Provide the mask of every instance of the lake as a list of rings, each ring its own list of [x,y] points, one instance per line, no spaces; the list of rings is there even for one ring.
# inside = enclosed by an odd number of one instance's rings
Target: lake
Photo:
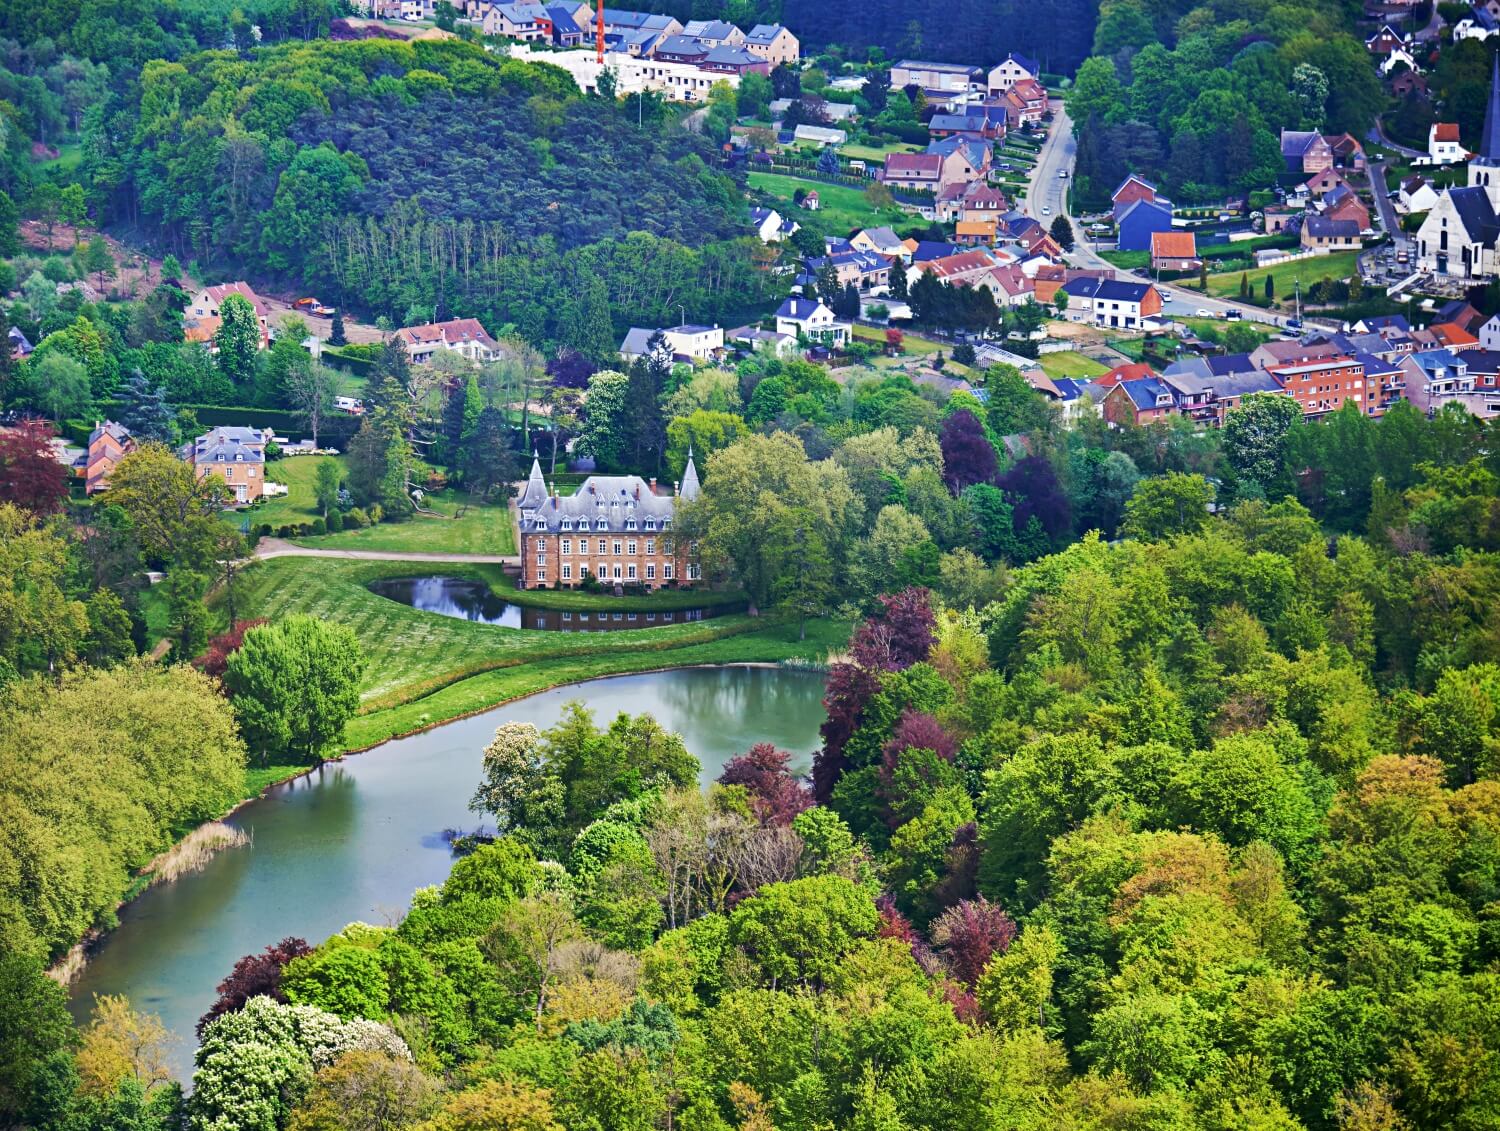
[[[652,713],[665,727],[680,734],[703,765],[702,781],[712,781],[728,758],[763,740],[793,752],[796,769],[807,770],[823,719],[821,675],[780,669],[727,667],[623,676],[565,686],[375,748],[276,788],[227,820],[252,836],[251,844],[219,854],[202,872],[149,890],[120,912],[120,926],[103,941],[72,989],[74,1016],[86,1017],[94,994],[126,994],[137,1010],[157,1013],[180,1039],[170,1060],[174,1071],[184,1082],[190,1077],[195,1021],[213,1004],[216,986],[238,958],[294,934],[315,944],[353,920],[392,925],[401,917],[415,889],[442,882],[453,864],[443,830],[475,827],[480,821],[466,808],[480,777],[483,750],[498,725],[512,720],[550,727],[567,701],[580,698],[593,707],[596,723],[605,725],[620,711]]]
[[[429,577],[384,579],[369,583],[368,588],[372,593],[426,612],[492,625],[518,629],[589,632],[644,628],[702,620],[735,611],[733,607],[717,606],[659,611],[569,611],[522,606],[504,600],[482,581],[450,577],[433,576]]]

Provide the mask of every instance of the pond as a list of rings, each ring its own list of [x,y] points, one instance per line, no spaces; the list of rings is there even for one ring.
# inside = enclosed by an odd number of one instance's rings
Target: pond
[[[648,628],[712,618],[735,610],[725,606],[655,611],[566,611],[523,606],[508,602],[496,594],[482,581],[449,577],[430,577],[385,579],[369,583],[368,589],[377,595],[426,612],[497,626],[550,631],[603,631]]]
[[[170,1065],[181,1080],[190,1078],[195,1022],[214,1001],[216,986],[238,958],[294,934],[315,944],[354,920],[383,924],[399,921],[415,889],[443,881],[453,862],[442,832],[450,828],[473,828],[479,821],[466,807],[481,773],[482,750],[502,722],[518,721],[551,726],[568,700],[583,699],[594,711],[596,723],[606,725],[618,711],[651,712],[666,728],[678,732],[703,765],[702,781],[715,779],[728,758],[763,740],[793,752],[796,769],[808,770],[823,716],[821,676],[803,672],[756,668],[712,668],[623,676],[565,686],[375,748],[277,788],[228,820],[252,836],[250,845],[219,854],[201,873],[150,890],[120,911],[120,926],[105,939],[72,989],[74,1016],[86,1017],[94,994],[126,994],[136,1009],[158,1013],[178,1038]]]

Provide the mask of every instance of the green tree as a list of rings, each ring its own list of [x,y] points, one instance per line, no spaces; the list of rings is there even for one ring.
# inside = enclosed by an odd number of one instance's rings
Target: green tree
[[[687,415],[673,418],[667,425],[667,470],[674,480],[680,479],[690,453],[695,453],[698,461],[702,463],[710,453],[726,447],[747,435],[749,430],[742,418],[731,413],[698,409]]]
[[[21,246],[19,232],[19,222],[20,211],[10,195],[0,191],[0,259],[11,259],[20,253]]]
[[[218,368],[225,378],[241,389],[247,388],[255,377],[256,359],[261,341],[261,332],[257,315],[250,301],[238,294],[228,294],[220,305],[220,324],[214,335]]]
[[[105,504],[117,506],[127,515],[143,551],[153,561],[182,563],[197,569],[207,570],[222,546],[221,536],[228,528],[218,515],[231,497],[223,479],[216,474],[198,478],[192,467],[177,458],[166,446],[148,442],[123,458],[111,473],[109,489],[103,497]]]
[[[203,575],[185,567],[178,567],[168,571],[165,583],[167,592],[170,630],[173,636],[173,653],[176,660],[184,662],[202,654],[212,634],[212,618],[204,603],[206,581]]]
[[[1201,475],[1170,472],[1163,476],[1146,478],[1137,482],[1130,499],[1125,505],[1125,521],[1121,532],[1127,537],[1152,542],[1165,540],[1179,534],[1194,534],[1208,525],[1209,507],[1214,498],[1214,489]]]
[[[176,439],[176,409],[167,402],[165,387],[153,386],[140,370],[136,368],[121,390],[119,395],[123,403],[119,422],[139,441],[153,441],[169,445]]]
[[[1273,275],[1269,273],[1265,276],[1264,285],[1264,297],[1268,303],[1274,301],[1275,297],[1275,280]]]
[[[497,493],[507,491],[519,472],[515,456],[510,447],[511,435],[509,424],[499,410],[492,407],[482,410],[471,434],[462,442],[461,459],[465,486],[473,495],[488,499],[496,497]]]
[[[1288,437],[1293,425],[1301,421],[1302,411],[1298,402],[1288,396],[1257,393],[1246,396],[1239,405],[1227,414],[1222,431],[1225,461],[1234,475],[1236,493],[1244,497],[1260,496],[1274,499],[1290,492],[1291,487],[1286,465]]]
[[[325,519],[335,511],[343,481],[342,473],[336,460],[329,458],[321,458],[315,471],[314,494],[316,505]]]
[[[45,975],[39,957],[12,948],[19,940],[9,939],[0,954],[0,1116],[9,1124],[19,1123],[25,1113],[35,1084],[51,1058],[68,1050],[77,1040],[66,1007],[67,998],[63,987]]]
[[[251,748],[266,762],[286,755],[316,763],[342,740],[345,725],[359,705],[359,682],[365,665],[355,636],[351,629],[298,614],[278,624],[256,627],[245,633],[241,647],[230,657],[223,680],[232,697],[237,718]]]
[[[348,342],[342,310],[341,306],[332,316],[330,335],[328,340],[330,345],[336,347],[345,346]]]
[[[1050,234],[1054,241],[1065,251],[1073,250],[1075,242],[1074,232],[1070,220],[1064,215],[1060,214],[1055,217],[1050,226]]]
[[[826,615],[835,592],[833,560],[813,521],[807,516],[788,511],[780,529],[775,532],[778,546],[782,549],[784,557],[776,566],[776,579],[771,595],[776,605],[796,615],[799,621],[799,640],[806,640],[806,619]]]
[[[96,276],[96,288],[102,295],[105,291],[106,282],[116,276],[118,265],[107,243],[102,236],[96,236],[83,245],[76,257],[80,273],[86,276],[90,274]]]
[[[730,919],[730,941],[749,956],[767,984],[774,989],[783,985],[819,989],[837,972],[841,958],[863,940],[874,936],[879,917],[868,893],[840,875],[824,875],[765,886],[737,907]]]
[[[612,322],[609,295],[604,278],[597,274],[591,274],[583,285],[581,294],[576,301],[576,309],[568,320],[565,343],[595,365],[606,366],[618,357],[616,340]]]
[[[333,369],[319,364],[298,364],[288,367],[284,380],[289,403],[307,421],[314,447],[317,448],[320,429],[324,420],[333,413],[341,385],[340,377]]]

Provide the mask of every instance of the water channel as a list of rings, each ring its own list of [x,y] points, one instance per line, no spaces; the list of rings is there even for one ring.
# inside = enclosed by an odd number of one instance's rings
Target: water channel
[[[625,630],[684,623],[713,617],[737,610],[733,607],[717,606],[660,611],[563,611],[516,605],[497,595],[482,581],[449,577],[422,577],[383,579],[370,583],[368,589],[377,595],[426,612],[503,627],[551,631],[582,632]]]
[[[126,994],[136,1009],[158,1013],[178,1038],[171,1064],[180,1080],[190,1077],[195,1021],[215,999],[214,988],[239,957],[293,934],[315,944],[353,920],[382,924],[399,920],[414,889],[443,881],[453,861],[441,834],[448,828],[474,828],[478,818],[466,809],[481,772],[481,753],[497,726],[509,720],[551,726],[568,700],[583,699],[594,710],[596,723],[604,726],[618,711],[651,712],[666,728],[678,732],[703,765],[703,781],[711,781],[728,758],[762,740],[794,752],[797,769],[807,770],[823,716],[820,676],[776,669],[714,668],[617,677],[559,688],[424,733],[393,741],[274,790],[229,819],[252,836],[252,844],[220,854],[201,873],[150,890],[120,912],[120,925],[102,944],[73,988],[74,1015],[86,1017],[94,994]]]

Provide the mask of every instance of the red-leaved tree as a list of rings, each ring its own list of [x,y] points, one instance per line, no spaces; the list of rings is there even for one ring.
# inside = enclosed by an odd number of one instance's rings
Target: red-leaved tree
[[[984,431],[983,425],[971,411],[964,409],[953,413],[943,422],[940,433],[940,444],[942,449],[945,481],[955,495],[970,485],[981,483],[993,483],[998,475],[998,464],[995,451]]]
[[[193,660],[193,665],[214,678],[221,679],[226,669],[229,657],[242,646],[244,634],[250,629],[268,623],[267,618],[257,618],[236,621],[230,630],[211,639],[208,644],[203,655]]]
[[[896,594],[878,596],[881,608],[863,623],[851,642],[851,651],[857,665],[874,671],[900,671],[927,659],[935,642],[935,615],[931,606],[930,593],[926,588],[910,587]]]
[[[931,936],[949,972],[968,987],[974,988],[994,954],[1006,951],[1018,932],[1015,923],[998,905],[989,902],[982,897],[962,901],[944,911],[931,925]]]
[[[788,826],[797,814],[812,806],[813,800],[810,792],[789,770],[790,754],[775,747],[772,743],[763,742],[753,745],[746,754],[738,755],[728,761],[718,780],[720,784],[745,786],[757,817],[763,826]]]
[[[196,1031],[200,1037],[208,1024],[222,1015],[239,1010],[253,997],[264,995],[279,1001],[286,1001],[280,987],[283,968],[294,959],[310,953],[312,949],[303,938],[287,937],[258,954],[247,955],[236,962],[231,972],[217,987],[219,996],[209,1011],[197,1022]]]
[[[54,454],[51,443],[56,434],[49,422],[28,418],[12,428],[0,429],[0,503],[9,502],[39,515],[49,515],[59,510],[68,493],[67,470]]]
[[[865,706],[880,689],[878,674],[851,663],[837,663],[831,667],[823,702],[827,716],[819,731],[823,745],[814,757],[813,774],[813,791],[818,802],[826,804],[832,795],[833,789],[849,765],[843,752],[850,738],[859,727]]]

